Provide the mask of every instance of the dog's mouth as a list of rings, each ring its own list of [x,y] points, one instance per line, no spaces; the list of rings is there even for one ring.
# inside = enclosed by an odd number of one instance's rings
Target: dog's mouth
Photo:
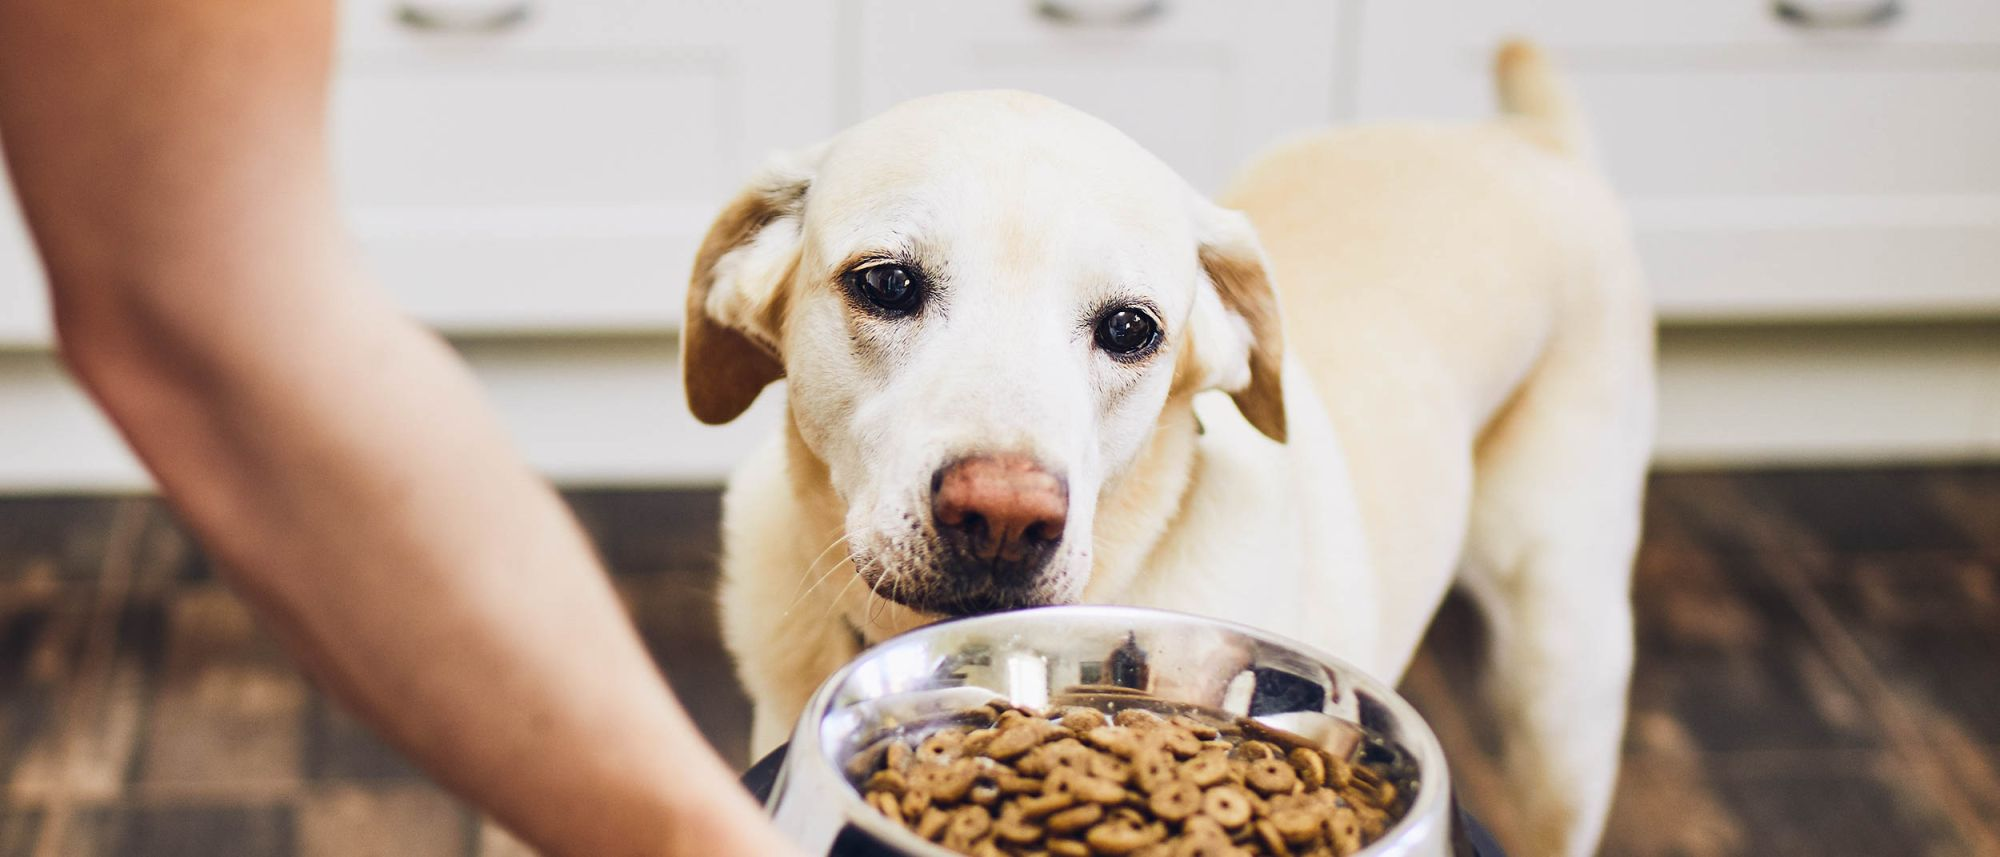
[[[880,597],[924,614],[948,618],[970,616],[1067,603],[1059,592],[1035,575],[1024,578],[1012,578],[966,574],[951,569],[928,568],[888,571],[864,562],[860,564],[863,581]],[[1009,579],[1021,581],[1013,584],[996,582]]]
[[[970,592],[952,592],[925,587],[914,590],[902,590],[892,596],[885,592],[883,596],[919,612],[951,618],[986,614],[1053,605],[1059,602],[1033,592],[984,589]]]

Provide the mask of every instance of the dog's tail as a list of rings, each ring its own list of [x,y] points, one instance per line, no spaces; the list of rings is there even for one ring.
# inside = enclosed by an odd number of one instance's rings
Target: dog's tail
[[[1499,102],[1503,115],[1516,119],[1522,130],[1543,146],[1558,153],[1588,160],[1593,158],[1591,138],[1574,94],[1539,47],[1526,39],[1510,39],[1503,43],[1496,54],[1494,72]]]

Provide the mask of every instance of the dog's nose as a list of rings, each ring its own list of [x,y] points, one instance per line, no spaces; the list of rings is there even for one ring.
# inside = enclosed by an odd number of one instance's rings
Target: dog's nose
[[[964,458],[937,470],[933,477],[932,511],[940,536],[964,553],[981,561],[1037,565],[1062,538],[1068,509],[1066,481],[1023,455],[987,455]]]

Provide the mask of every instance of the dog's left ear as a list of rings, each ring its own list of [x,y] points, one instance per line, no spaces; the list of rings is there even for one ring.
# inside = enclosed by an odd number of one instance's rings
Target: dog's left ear
[[[751,405],[764,387],[785,376],[781,343],[789,284],[800,256],[803,205],[822,147],[774,159],[717,216],[698,250],[689,285],[681,337],[683,386],[691,412],[704,423],[719,424],[733,420]]]
[[[1190,322],[1194,364],[1201,388],[1227,390],[1245,419],[1265,435],[1281,443],[1287,439],[1287,422],[1282,388],[1283,336],[1279,307],[1262,248],[1250,221],[1242,214],[1200,199],[1195,201],[1199,262],[1207,281],[1199,286]]]

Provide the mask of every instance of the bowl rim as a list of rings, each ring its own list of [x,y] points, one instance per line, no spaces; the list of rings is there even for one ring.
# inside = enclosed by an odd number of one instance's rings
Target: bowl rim
[[[1205,624],[1294,651],[1342,673],[1355,691],[1366,689],[1382,702],[1407,730],[1400,741],[1417,761],[1423,779],[1416,798],[1382,837],[1349,857],[1402,857],[1430,839],[1428,832],[1440,837],[1450,836],[1451,789],[1449,768],[1432,726],[1392,686],[1343,659],[1292,638],[1245,624],[1189,612],[1120,605],[1053,605],[942,620],[897,634],[863,650],[823,681],[811,696],[794,731],[787,763],[810,758],[810,764],[828,764],[844,787],[838,790],[844,818],[884,843],[924,857],[958,857],[957,853],[917,836],[913,831],[891,822],[867,803],[839,764],[827,758],[819,729],[837,692],[858,667],[896,643],[969,625],[1002,625],[1025,616],[1059,613],[1078,617],[1078,621],[1127,621],[1136,617]],[[1429,831],[1440,824],[1445,830]]]

